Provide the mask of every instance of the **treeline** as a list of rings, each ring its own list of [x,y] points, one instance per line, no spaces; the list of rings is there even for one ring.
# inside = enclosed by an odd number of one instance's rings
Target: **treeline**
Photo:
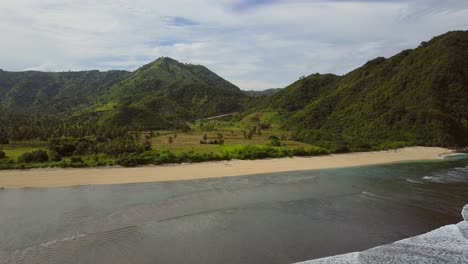
[[[330,153],[326,149],[318,147],[299,148],[291,149],[280,147],[253,145],[242,145],[240,146],[230,147],[219,153],[200,153],[193,151],[175,153],[166,150],[161,152],[153,151],[147,151],[139,154],[137,153],[132,153],[119,156],[117,160],[118,165],[129,167],[154,164],[155,165],[170,163],[192,163],[210,161],[229,160],[233,159],[248,160],[272,158],[278,158],[298,156],[310,156],[325,155]]]
[[[130,154],[138,155],[152,150],[151,144],[147,138],[141,139],[138,133],[131,133],[125,136],[112,139],[101,137],[86,137],[82,138],[64,137],[50,139],[47,147],[48,151],[41,149],[23,153],[15,160],[8,157],[5,152],[0,150],[0,169],[13,169],[17,168],[21,169],[39,167],[77,167],[100,166],[117,165],[116,161]]]
[[[46,141],[52,138],[68,137],[81,138],[93,136],[93,137],[111,139],[125,137],[132,128],[128,127],[106,127],[100,126],[94,122],[76,122],[69,120],[65,120],[54,117],[31,117],[9,116],[2,116],[0,119],[0,144],[7,144],[12,141],[22,141],[35,140]]]
[[[132,153],[140,153],[152,150],[151,144],[146,138],[142,143],[139,134],[130,134],[130,135],[123,137],[112,139],[102,137],[72,138],[55,138],[50,140],[48,148],[53,152],[65,157],[78,155],[105,154],[111,157],[117,157],[123,154]]]
[[[151,150],[149,145],[129,139],[125,140],[121,139],[110,142],[111,147],[102,149],[99,142],[95,147],[88,141],[82,139],[71,141],[71,139],[53,139],[50,144],[50,151],[38,150],[21,155],[16,162],[11,160],[0,157],[0,169],[22,169],[48,167],[87,167],[120,165],[126,167],[131,167],[147,165],[153,165],[181,163],[190,163],[237,159],[244,160],[248,159],[252,160],[256,159],[277,158],[300,156],[308,156],[325,155],[330,153],[325,149],[317,147],[300,148],[288,149],[290,148],[255,145],[246,145],[228,146],[222,151],[218,153],[201,153],[193,151],[181,152],[175,153],[169,150],[159,151]],[[77,156],[79,149],[89,154],[95,153],[92,155]],[[0,151],[0,155],[5,154]]]
[[[398,139],[399,138],[391,139],[367,138],[355,136],[353,137],[347,137],[338,133],[324,132],[323,131],[310,129],[311,130],[297,130],[292,133],[292,139],[298,141],[314,144],[316,146],[322,147],[329,150],[330,153],[366,152],[367,151],[377,151],[400,148],[419,145],[424,145],[423,142],[410,141]]]

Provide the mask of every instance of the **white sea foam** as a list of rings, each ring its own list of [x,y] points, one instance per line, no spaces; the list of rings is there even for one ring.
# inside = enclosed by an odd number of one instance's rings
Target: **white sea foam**
[[[387,200],[391,199],[390,197],[386,197],[386,196],[379,195],[365,191],[363,191],[362,190],[361,195],[369,197],[375,199],[383,200]]]
[[[463,208],[462,215],[465,221],[468,221],[468,205],[467,205]]]
[[[57,239],[42,243],[35,246],[29,247],[23,250],[17,250],[7,258],[5,254],[2,258],[2,253],[0,250],[0,264],[7,263],[24,263],[24,259],[28,259],[35,256],[42,256],[42,257],[46,256],[51,253],[47,250],[59,248],[64,244],[62,243],[80,239],[81,239],[87,236],[86,234],[75,234],[77,235],[72,235],[65,237],[61,239]]]
[[[426,263],[468,263],[468,204],[463,209],[462,214],[465,220],[456,225],[451,225],[445,226],[425,234],[406,239],[387,245],[378,247],[358,253],[352,253],[303,262],[301,264],[330,264],[347,263],[351,264],[370,263],[394,263],[398,264],[409,263],[421,264]]]
[[[359,253],[357,252],[355,253],[351,253],[337,256],[324,258],[312,261],[303,262],[304,264],[308,263],[319,264],[332,264],[336,263],[347,264],[359,264]]]
[[[406,179],[407,182],[417,184],[422,184],[424,183],[419,181],[408,179]]]
[[[435,173],[434,174],[422,177],[424,180],[433,182],[438,183],[451,183],[464,182],[468,182],[468,166],[464,167],[453,168],[449,170],[442,171]]]
[[[442,159],[459,158],[464,158],[468,157],[468,154],[466,153],[453,153],[451,154],[441,156]]]

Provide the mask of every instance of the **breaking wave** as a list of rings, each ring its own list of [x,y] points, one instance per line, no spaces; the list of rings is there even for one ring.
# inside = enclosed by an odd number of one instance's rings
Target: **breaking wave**
[[[427,176],[422,177],[423,180],[431,182],[440,183],[451,183],[468,182],[468,166],[464,166],[466,167],[459,167],[440,171]]]
[[[456,225],[448,225],[422,235],[413,237],[396,242],[395,243],[374,248],[366,251],[347,254],[303,262],[302,264],[340,264],[345,263],[349,264],[372,263],[393,263],[397,264],[410,263],[418,264],[429,263],[468,263],[468,205],[463,209],[462,213],[466,220]]]
[[[407,182],[415,184],[423,184],[423,182],[410,179],[406,179]]]

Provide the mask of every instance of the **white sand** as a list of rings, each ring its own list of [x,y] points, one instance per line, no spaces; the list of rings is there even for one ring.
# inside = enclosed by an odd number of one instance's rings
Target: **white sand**
[[[0,171],[0,188],[39,187],[52,187],[86,185],[115,184],[150,182],[183,180],[209,178],[237,176],[266,173],[332,168],[358,166],[409,161],[438,159],[445,153],[451,153],[449,149],[429,147],[412,147],[386,151],[342,154],[312,157],[302,157],[260,160],[238,160],[175,165],[152,166],[133,168],[122,168],[118,167],[104,168],[64,169],[35,169],[23,171],[17,170],[9,170]]]

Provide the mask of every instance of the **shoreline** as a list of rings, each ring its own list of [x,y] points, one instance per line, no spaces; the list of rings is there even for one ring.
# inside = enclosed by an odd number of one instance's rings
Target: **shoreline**
[[[23,171],[13,170],[0,171],[0,189],[45,187],[67,187],[87,185],[101,185],[158,182],[215,178],[242,176],[269,173],[275,173],[293,171],[340,168],[382,164],[390,163],[441,159],[446,155],[453,152],[449,149],[434,147],[409,147],[393,150],[351,153],[309,157],[299,157],[274,159],[217,161],[198,163],[162,165],[131,168],[117,167],[85,168],[58,168],[32,169]]]
[[[466,257],[464,250],[463,245],[468,245],[468,238],[462,235],[468,230],[468,204],[462,208],[462,216],[463,220],[457,224],[447,225],[426,233],[400,240],[390,244],[379,246],[360,252],[355,252],[295,263],[298,264],[325,264],[354,263],[358,264],[366,262],[366,257],[371,256],[375,263],[380,263],[395,262],[395,259],[390,256],[400,256],[400,260],[417,259],[415,262],[420,263],[429,263],[437,260],[446,263],[461,263]],[[442,251],[444,253],[442,258],[438,258]],[[393,254],[385,254],[390,252]]]

